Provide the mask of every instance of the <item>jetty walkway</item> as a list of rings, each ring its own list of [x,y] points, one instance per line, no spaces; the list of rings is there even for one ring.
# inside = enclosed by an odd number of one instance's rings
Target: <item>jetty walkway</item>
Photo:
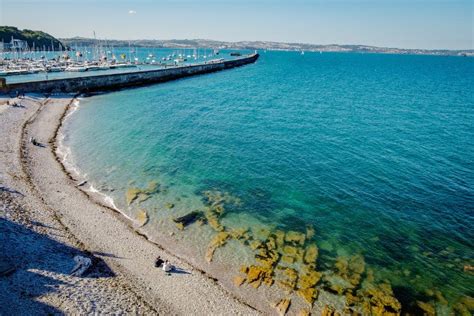
[[[196,75],[209,73],[237,67],[253,63],[259,58],[259,54],[255,53],[230,60],[219,60],[196,64],[180,66],[169,68],[148,70],[89,76],[23,82],[7,84],[5,78],[0,78],[0,94],[23,93],[86,93],[91,92],[116,90],[129,87],[146,85],[173,80]]]

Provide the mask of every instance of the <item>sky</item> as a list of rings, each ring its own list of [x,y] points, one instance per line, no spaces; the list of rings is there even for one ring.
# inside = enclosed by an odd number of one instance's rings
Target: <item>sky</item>
[[[0,0],[0,24],[43,31],[60,38],[79,36],[92,37],[95,30],[98,39],[210,39],[228,41],[250,41],[257,40],[322,44],[361,44],[388,47],[438,49],[474,49],[474,0],[308,0],[115,0]]]

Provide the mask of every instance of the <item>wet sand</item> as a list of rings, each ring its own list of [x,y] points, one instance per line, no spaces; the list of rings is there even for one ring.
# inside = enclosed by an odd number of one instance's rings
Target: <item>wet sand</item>
[[[216,280],[147,240],[135,231],[131,222],[113,210],[99,205],[75,186],[78,182],[66,173],[55,153],[57,132],[69,106],[73,101],[72,96],[59,96],[48,99],[30,96],[20,101],[23,106],[14,108],[5,104],[6,99],[0,99],[0,137],[2,141],[0,160],[0,231],[1,251],[0,260],[15,268],[13,272],[0,278],[0,314],[62,313],[175,314],[213,315],[222,314],[260,314],[258,310],[235,297]],[[81,278],[68,275],[74,264],[73,257],[79,254],[93,258],[94,266]],[[167,274],[153,266],[154,260],[158,255],[169,260],[184,272]],[[35,146],[28,141],[32,136],[44,146]]]

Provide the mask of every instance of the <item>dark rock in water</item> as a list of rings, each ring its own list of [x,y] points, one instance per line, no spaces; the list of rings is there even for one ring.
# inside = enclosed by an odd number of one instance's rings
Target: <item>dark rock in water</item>
[[[182,224],[185,227],[199,220],[204,220],[205,218],[204,213],[201,211],[194,211],[192,212],[187,214],[183,216],[173,219],[174,222],[178,224]]]

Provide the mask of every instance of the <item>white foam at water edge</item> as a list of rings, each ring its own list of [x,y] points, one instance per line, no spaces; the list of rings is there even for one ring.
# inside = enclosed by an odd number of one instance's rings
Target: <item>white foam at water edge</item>
[[[73,158],[71,148],[64,144],[65,134],[60,130],[58,134],[58,146],[56,151],[61,160],[62,163],[68,172],[74,173],[76,177],[80,178],[82,180],[86,180],[86,174],[82,174],[75,164]],[[123,216],[132,221],[134,220],[115,205],[114,199],[106,194],[98,190],[91,183],[87,190],[90,192],[101,196],[104,202],[107,206],[111,207],[122,214]],[[69,111],[65,117],[65,119],[71,116],[75,112],[76,112],[80,105],[80,98],[75,100],[74,100],[72,105]]]
[[[94,184],[90,184],[89,187],[88,191],[101,196],[106,204],[107,205],[112,208],[119,212],[128,219],[132,221],[134,220],[117,207],[114,202],[114,199],[108,195],[96,189],[93,185]]]
[[[62,163],[68,171],[74,173],[76,177],[83,178],[81,179],[85,180],[85,175],[82,175],[79,169],[75,165],[72,156],[72,152],[70,148],[64,144],[65,134],[60,130],[58,134],[58,146],[56,151],[60,158]],[[72,114],[77,111],[80,105],[80,99],[75,99],[64,119],[68,118]]]
[[[103,199],[107,206],[111,207],[115,210],[121,214],[129,220],[133,222],[135,220],[129,216],[115,205],[114,199],[110,196],[96,189],[93,184],[90,184],[89,187],[88,191],[98,195],[102,196]]]
[[[65,135],[60,132],[58,136],[58,146],[56,151],[58,155],[61,159],[61,163],[65,166],[66,170],[73,173],[76,177],[83,178],[85,177],[75,165],[73,161],[71,149],[65,145],[64,146],[64,141]]]
[[[80,105],[80,99],[75,99],[72,104],[65,117],[66,118],[70,116],[76,112]]]

